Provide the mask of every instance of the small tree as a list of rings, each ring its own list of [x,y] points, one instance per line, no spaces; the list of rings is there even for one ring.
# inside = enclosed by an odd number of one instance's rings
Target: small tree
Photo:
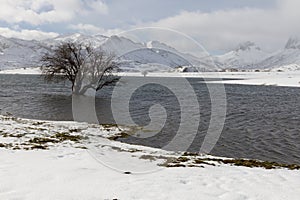
[[[47,81],[56,81],[69,80],[72,84],[72,92],[76,94],[85,94],[88,89],[93,89],[97,91],[107,84],[110,84],[118,80],[116,76],[113,75],[113,72],[118,68],[118,64],[115,59],[115,55],[106,52],[100,49],[93,48],[90,44],[88,45],[82,43],[70,42],[66,42],[57,46],[52,52],[44,54],[41,59],[41,65],[43,76],[44,74]]]
[[[148,72],[149,71],[145,70],[141,72],[144,77],[146,77],[148,73]]]

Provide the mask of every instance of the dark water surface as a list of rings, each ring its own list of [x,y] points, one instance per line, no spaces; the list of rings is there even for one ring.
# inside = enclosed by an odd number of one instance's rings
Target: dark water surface
[[[288,163],[295,163],[300,164],[300,88],[265,86],[225,85],[227,100],[227,116],[221,137],[211,153],[212,155],[242,158],[251,158]],[[72,100],[69,83],[58,83],[46,84],[41,76],[31,75],[0,75],[0,112],[3,114],[7,112],[19,117],[50,120],[73,120],[72,113]],[[153,105],[158,103],[166,109],[167,119],[164,127],[156,136],[145,139],[127,138],[122,141],[156,147],[162,147],[170,141],[180,126],[180,104],[174,93],[165,87],[154,84],[148,84],[137,89],[133,94],[130,100],[129,107],[132,120],[139,125],[145,126],[151,121],[148,115],[149,108]],[[196,136],[188,151],[199,151],[200,146],[207,131],[210,118],[211,103],[206,85],[200,78],[187,79],[192,86],[197,96],[200,107],[200,124]],[[115,123],[111,111],[111,95],[113,90],[113,86],[105,88],[97,93],[96,106],[98,118],[101,123]],[[176,87],[180,88],[178,78],[164,78]],[[155,78],[146,77],[155,83]],[[133,82],[142,78],[131,78]],[[190,109],[196,107],[191,104]],[[185,130],[189,132],[194,130]]]

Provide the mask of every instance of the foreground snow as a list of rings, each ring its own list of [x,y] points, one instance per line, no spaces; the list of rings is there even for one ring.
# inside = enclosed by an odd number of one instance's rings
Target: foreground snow
[[[41,151],[17,152],[1,150],[0,165],[0,175],[1,179],[0,190],[0,199],[26,199],[31,200],[35,199],[39,200],[44,199],[76,199],[80,200],[89,199],[190,199],[226,199],[230,200],[235,199],[245,199],[280,200],[284,199],[295,200],[299,199],[300,174],[298,171],[278,170],[248,169],[249,168],[224,166],[216,167],[210,166],[203,168],[167,168],[158,172],[140,175],[124,174],[114,171],[96,162],[87,152],[83,150],[64,148],[59,148],[49,151]]]
[[[170,167],[160,166],[156,164],[164,163],[167,157],[176,157],[178,153],[151,148],[125,144],[106,139],[108,137],[117,136],[122,130],[113,126],[102,126],[72,122],[46,122],[29,120],[0,116],[0,143],[8,148],[0,148],[0,199],[86,199],[198,199],[295,199],[299,199],[300,174],[298,170],[276,169],[268,170],[260,168],[253,168],[239,167],[221,164],[209,165],[200,165],[192,167]],[[85,150],[82,143],[74,139],[80,136],[96,138],[98,145],[84,143],[92,149]],[[48,138],[54,141],[45,143],[33,138]],[[131,173],[131,167],[144,173]],[[33,141],[38,141],[39,145],[44,145],[45,149],[39,148]],[[65,133],[65,137],[53,137],[61,134]],[[97,152],[93,147],[97,148]]]

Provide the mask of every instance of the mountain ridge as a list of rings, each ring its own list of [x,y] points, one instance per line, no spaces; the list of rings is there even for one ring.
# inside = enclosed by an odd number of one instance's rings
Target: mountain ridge
[[[14,38],[7,38],[0,35],[0,70],[27,67],[34,67],[38,65],[39,59],[43,53],[48,52],[60,43],[68,41],[75,41],[92,44],[95,48],[101,48],[109,52],[113,52],[122,58],[127,67],[123,69],[138,70],[141,65],[145,69],[147,64],[154,66],[155,64],[171,68],[181,67],[196,68],[201,71],[213,71],[230,68],[245,70],[259,69],[268,70],[280,69],[293,70],[300,69],[300,41],[299,37],[293,37],[289,38],[284,48],[281,49],[274,53],[268,53],[262,50],[258,45],[251,41],[247,41],[238,45],[232,50],[222,55],[210,56],[199,58],[195,56],[178,50],[167,44],[157,41],[150,41],[143,43],[135,42],[125,37],[113,36],[109,37],[101,35],[86,35],[75,33],[76,34],[62,35],[51,39],[39,40],[26,40]]]

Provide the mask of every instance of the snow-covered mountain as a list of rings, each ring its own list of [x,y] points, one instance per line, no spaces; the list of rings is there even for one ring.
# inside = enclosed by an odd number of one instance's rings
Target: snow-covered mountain
[[[48,39],[40,41],[43,45],[49,47],[53,47],[60,43],[70,41],[74,42],[79,41],[86,44],[90,44],[94,46],[95,47],[100,47],[108,38],[108,37],[101,35],[85,35],[77,33],[73,34],[63,35],[52,39]]]
[[[18,68],[38,66],[42,54],[49,51],[62,42],[71,41],[76,41],[91,44],[96,48],[100,48],[108,52],[115,53],[122,61],[121,69],[124,71],[141,71],[149,69],[148,71],[164,71],[172,69],[186,69],[183,71],[213,71],[226,68],[247,69],[261,69],[280,70],[284,71],[291,70],[300,70],[300,39],[296,37],[290,38],[283,49],[271,54],[264,52],[259,46],[252,42],[246,42],[239,45],[233,50],[223,55],[215,56],[210,56],[205,54],[197,56],[180,51],[164,43],[157,41],[152,41],[145,43],[138,43],[124,37],[114,36],[108,37],[101,35],[86,35],[76,34],[65,35],[59,36],[55,38],[38,41],[32,40],[24,40],[13,38],[7,38],[0,36],[0,70]]]
[[[291,37],[286,44],[284,49],[276,52],[271,56],[262,61],[256,64],[261,68],[266,69],[276,69],[285,71],[294,70],[298,70],[300,67],[300,38],[295,37]]]
[[[164,43],[157,41],[151,41],[147,43],[146,46],[151,49],[158,49],[163,50],[166,52],[170,52],[176,55],[178,55],[182,58],[189,62],[188,65],[190,65],[197,67],[195,68],[190,67],[188,70],[189,71],[214,71],[216,70],[216,66],[213,57],[206,54],[208,53],[204,52],[198,52],[198,54],[197,56],[187,53],[181,52],[178,50]],[[187,65],[187,64],[188,63],[183,63],[180,65]]]
[[[224,54],[225,55],[216,56],[216,63],[223,68],[250,68],[255,67],[256,63],[260,62],[265,59],[269,56],[269,54],[261,50],[261,48],[254,43],[249,41],[248,40],[247,42],[240,44],[233,50],[229,52]]]
[[[47,47],[43,46],[40,42],[36,41],[30,41],[18,39],[11,39],[0,36],[0,69],[7,69],[23,67],[31,67],[37,64],[37,62],[42,54],[43,52],[48,51]]]
[[[182,53],[167,45],[157,41],[153,42],[150,48],[149,44],[142,43],[138,43],[124,37],[113,36],[109,37],[98,35],[91,36],[79,34],[73,34],[69,35],[65,35],[50,39],[39,41],[32,40],[30,41],[17,39],[13,38],[9,39],[4,37],[0,37],[0,69],[7,69],[27,67],[33,67],[37,66],[42,54],[50,50],[62,42],[71,41],[76,41],[93,45],[96,48],[100,48],[108,52],[111,52],[120,57],[123,62],[120,69],[134,71],[140,71],[140,68],[146,69],[147,65],[154,70],[170,70],[170,68],[175,68],[181,66],[185,66],[190,67],[190,71],[194,70],[192,66],[196,64],[199,65],[200,61],[191,55]],[[208,69],[210,64],[203,62],[202,67]]]

